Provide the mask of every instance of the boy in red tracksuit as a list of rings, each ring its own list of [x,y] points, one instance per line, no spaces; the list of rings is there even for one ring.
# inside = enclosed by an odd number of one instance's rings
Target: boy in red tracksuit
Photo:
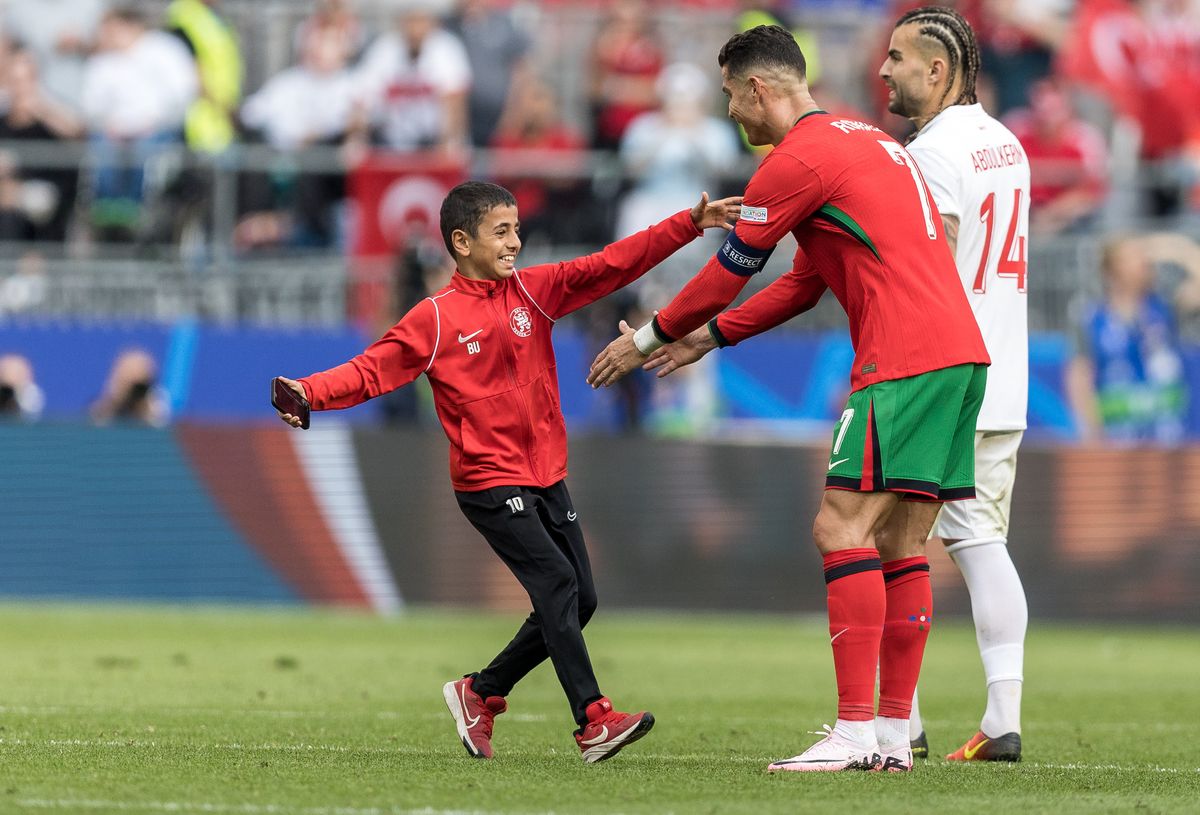
[[[697,205],[587,257],[517,270],[515,263],[521,244],[515,199],[507,189],[489,183],[467,182],[452,189],[441,205],[440,230],[457,267],[449,284],[414,307],[379,340],[350,362],[287,384],[319,410],[348,408],[407,384],[425,373],[433,388],[437,413],[450,443],[450,474],[460,508],[527,590],[534,608],[510,643],[486,668],[444,685],[443,692],[463,744],[473,757],[490,758],[493,718],[506,710],[506,697],[518,681],[549,656],[579,724],[575,737],[586,763],[604,760],[647,733],[653,724],[652,714],[617,712],[599,689],[581,632],[598,604],[585,544],[566,485],[567,436],[560,406],[551,331],[557,319],[632,282],[710,227],[730,228],[739,213],[740,197],[710,202],[704,194]],[[298,427],[299,418],[281,413],[283,421]]]

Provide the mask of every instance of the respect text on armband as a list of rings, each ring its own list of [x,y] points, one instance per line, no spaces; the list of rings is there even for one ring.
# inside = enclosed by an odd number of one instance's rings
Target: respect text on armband
[[[742,276],[750,276],[758,272],[764,267],[774,248],[760,249],[749,246],[739,239],[734,233],[730,233],[718,252],[717,257],[722,266],[732,273]]]

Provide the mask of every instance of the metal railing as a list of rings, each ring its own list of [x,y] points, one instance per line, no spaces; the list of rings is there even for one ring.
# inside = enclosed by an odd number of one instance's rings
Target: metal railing
[[[292,172],[346,174],[344,155],[336,148],[313,148],[289,155],[262,145],[238,145],[217,156],[192,154],[180,147],[160,154],[153,176],[166,177],[188,170],[205,189],[201,205],[188,211],[193,223],[175,242],[108,245],[89,240],[84,230],[62,244],[0,244],[0,315],[136,318],[163,321],[192,317],[227,322],[243,320],[287,324],[310,322],[334,323],[346,320],[349,288],[358,283],[387,286],[394,274],[387,260],[368,269],[356,264],[340,250],[277,250],[244,254],[236,252],[231,238],[236,221],[238,176],[246,172],[270,172],[285,167]],[[1033,239],[1029,259],[1030,326],[1035,330],[1063,330],[1071,324],[1070,305],[1078,296],[1099,290],[1096,268],[1100,243],[1109,228],[1103,218],[1094,232]],[[469,156],[469,175],[486,179],[518,174],[532,178],[576,179],[587,188],[587,215],[610,223],[622,190],[634,180],[611,153],[587,152],[568,161],[549,161],[544,154],[522,151],[476,151]],[[18,170],[78,168],[84,191],[93,160],[85,143],[0,142],[0,153],[10,157]],[[651,306],[678,289],[704,262],[692,252],[669,259],[653,276]],[[597,245],[572,242],[547,245],[534,240],[522,252],[523,265],[575,256],[599,249]],[[781,244],[764,273],[751,280],[747,295],[765,285],[789,265],[794,247]],[[845,323],[837,303],[824,302],[797,324],[825,328]],[[755,169],[755,158],[747,156],[714,180],[726,188],[738,189]],[[1200,235],[1199,215],[1192,213],[1165,225]],[[1121,218],[1122,231],[1164,227],[1159,223]]]

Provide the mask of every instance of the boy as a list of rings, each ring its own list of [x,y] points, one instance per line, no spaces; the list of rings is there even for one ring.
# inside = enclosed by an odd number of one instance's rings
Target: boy
[[[567,447],[564,421],[559,404],[555,358],[550,336],[555,320],[630,283],[712,226],[730,229],[739,212],[740,197],[709,202],[706,193],[693,208],[581,259],[516,270],[515,263],[521,244],[515,199],[507,189],[489,183],[467,182],[452,189],[441,205],[440,223],[443,239],[457,267],[448,285],[410,310],[387,334],[350,362],[296,381],[283,380],[317,410],[347,408],[405,385],[424,372],[432,385],[438,415],[450,443],[450,473],[460,508],[528,592],[534,610],[508,645],[485,669],[444,685],[444,696],[467,752],[477,758],[492,758],[491,736],[494,717],[506,710],[506,696],[519,680],[549,656],[579,726],[574,736],[586,763],[605,760],[647,733],[654,723],[651,713],[621,713],[600,692],[581,632],[597,605],[585,543],[565,484]],[[300,419],[281,412],[283,421],[298,427]]]

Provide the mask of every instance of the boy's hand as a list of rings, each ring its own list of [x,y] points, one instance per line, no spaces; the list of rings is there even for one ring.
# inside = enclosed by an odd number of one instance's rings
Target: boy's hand
[[[307,395],[301,383],[281,376],[278,378],[301,398],[307,400]],[[289,413],[283,413],[277,409],[277,413],[281,420],[293,427],[299,428],[302,424],[302,419]]]
[[[676,370],[697,361],[717,346],[706,326],[702,326],[679,340],[662,347],[651,353],[642,366],[644,370],[649,371],[659,368],[656,374],[658,378],[664,377]]]
[[[732,230],[740,214],[740,206],[743,200],[741,196],[730,197],[711,202],[708,199],[708,193],[703,192],[700,200],[691,211],[691,217],[695,226],[701,231],[713,227],[720,227],[728,231]]]

